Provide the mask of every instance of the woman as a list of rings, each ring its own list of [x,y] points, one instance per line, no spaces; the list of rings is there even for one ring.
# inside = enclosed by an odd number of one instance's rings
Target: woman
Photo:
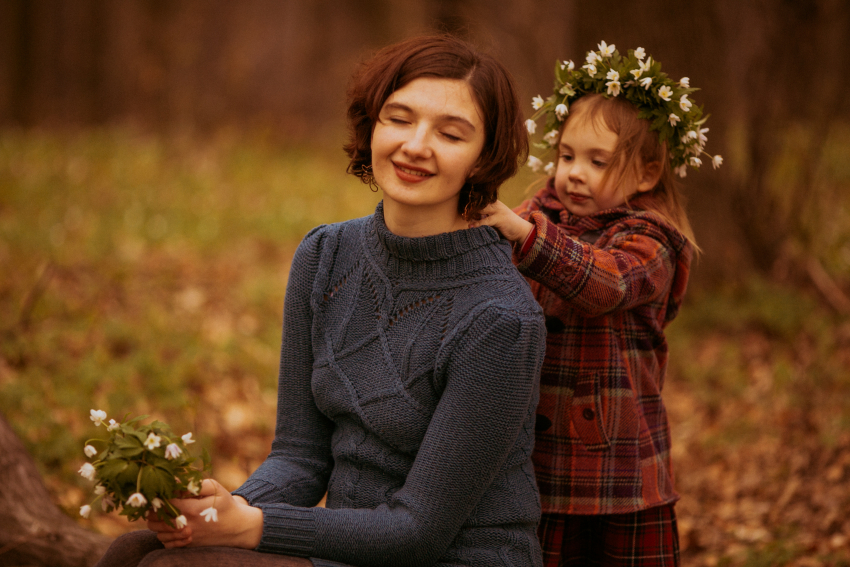
[[[101,565],[132,564],[125,557],[149,553],[143,565],[394,565],[540,565],[540,551],[535,531],[541,513],[530,459],[537,394],[536,380],[544,353],[545,331],[541,311],[511,263],[510,246],[490,227],[466,228],[481,208],[495,199],[498,186],[515,173],[528,148],[518,102],[507,72],[494,59],[451,37],[415,38],[382,50],[357,71],[349,92],[349,170],[384,193],[373,216],[313,229],[305,238],[294,256],[286,293],[276,434],[269,457],[232,496],[215,481],[206,480],[199,498],[176,501],[189,523],[180,530],[150,520],[151,531],[121,537],[102,560]],[[218,510],[218,522],[204,522],[199,513],[212,505]],[[327,492],[326,508],[314,507]]]

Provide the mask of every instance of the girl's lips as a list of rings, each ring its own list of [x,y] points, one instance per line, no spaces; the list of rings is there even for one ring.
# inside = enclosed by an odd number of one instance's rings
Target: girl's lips
[[[588,200],[588,197],[582,195],[571,193],[568,194],[568,195],[571,201],[575,202],[576,203],[582,203]]]
[[[406,165],[401,165],[397,163],[393,162],[396,175],[403,181],[413,183],[420,182],[434,175],[434,174],[424,169]]]

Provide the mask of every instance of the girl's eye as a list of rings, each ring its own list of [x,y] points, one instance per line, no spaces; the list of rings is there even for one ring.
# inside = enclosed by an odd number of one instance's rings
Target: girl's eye
[[[596,167],[603,168],[607,166],[607,163],[602,161],[596,160],[595,160],[592,162]]]
[[[562,161],[563,161],[567,162],[572,161],[573,157],[572,155],[566,154],[562,154],[560,157]]]

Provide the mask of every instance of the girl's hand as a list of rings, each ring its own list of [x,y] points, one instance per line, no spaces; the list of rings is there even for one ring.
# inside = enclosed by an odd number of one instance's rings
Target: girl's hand
[[[208,479],[203,481],[199,496],[182,499],[175,499],[171,501],[187,519],[187,526],[180,528],[172,528],[152,515],[148,516],[147,527],[157,533],[158,538],[166,548],[173,548],[191,546],[225,546],[252,549],[259,545],[262,534],[263,522],[262,510],[252,507],[242,498],[231,495],[221,484],[214,480]],[[210,508],[215,508],[218,521],[206,520],[212,512],[204,512]]]
[[[480,211],[480,219],[469,223],[470,228],[481,226],[491,226],[499,231],[507,240],[518,243],[524,242],[534,225],[520,217],[501,201],[498,201],[486,207]]]

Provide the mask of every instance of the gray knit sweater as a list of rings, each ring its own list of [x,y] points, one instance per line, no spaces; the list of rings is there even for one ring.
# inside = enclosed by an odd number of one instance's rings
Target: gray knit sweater
[[[294,257],[286,292],[276,432],[269,457],[236,493],[264,511],[264,525],[260,551],[310,557],[315,566],[540,566],[541,554],[535,531],[541,513],[531,460],[538,376],[545,349],[545,329],[542,312],[511,262],[511,247],[489,226],[419,238],[401,238],[386,229],[381,203],[372,216],[314,229],[305,237]],[[326,508],[313,508],[327,492]]]

